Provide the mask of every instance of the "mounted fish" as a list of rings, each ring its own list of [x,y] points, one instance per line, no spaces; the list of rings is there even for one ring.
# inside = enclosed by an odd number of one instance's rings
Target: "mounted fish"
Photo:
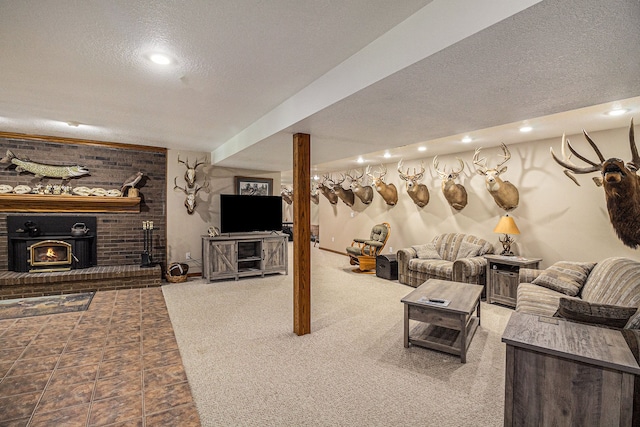
[[[89,174],[89,170],[83,166],[75,165],[52,165],[39,163],[31,161],[27,158],[22,159],[18,157],[11,151],[7,149],[6,156],[0,159],[0,163],[5,164],[11,164],[16,165],[16,171],[20,172],[29,172],[35,175],[36,178],[41,180],[46,177],[51,178],[60,178],[64,181],[68,181],[69,179]]]

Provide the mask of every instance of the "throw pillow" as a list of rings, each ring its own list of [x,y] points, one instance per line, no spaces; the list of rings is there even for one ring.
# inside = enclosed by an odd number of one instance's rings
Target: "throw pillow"
[[[464,241],[460,245],[456,259],[467,258],[477,256],[482,248],[482,246]]]
[[[560,297],[558,310],[555,316],[579,322],[616,328],[624,328],[628,321],[637,311],[637,307],[627,307],[603,304],[593,303],[578,299],[572,298]]]
[[[557,262],[542,272],[537,278],[532,281],[533,284],[539,285],[570,296],[577,296],[585,283],[589,274],[595,265],[595,263],[587,263],[562,261]]]
[[[442,259],[440,255],[437,251],[434,243],[428,243],[428,244],[412,246],[412,248],[416,251],[418,258],[423,259]]]

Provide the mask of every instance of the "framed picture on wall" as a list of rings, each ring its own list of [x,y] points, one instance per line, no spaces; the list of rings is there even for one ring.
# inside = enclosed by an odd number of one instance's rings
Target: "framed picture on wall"
[[[248,195],[269,196],[273,195],[273,179],[269,178],[241,177],[236,175],[235,179],[236,189],[236,194],[241,195]]]

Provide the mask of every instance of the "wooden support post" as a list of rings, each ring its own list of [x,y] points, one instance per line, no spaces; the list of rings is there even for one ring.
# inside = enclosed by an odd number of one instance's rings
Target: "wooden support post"
[[[311,332],[310,273],[310,185],[310,135],[298,133],[293,135],[293,216],[294,228],[293,232],[294,280],[294,288],[293,292],[294,298],[294,331],[298,336],[307,334]]]

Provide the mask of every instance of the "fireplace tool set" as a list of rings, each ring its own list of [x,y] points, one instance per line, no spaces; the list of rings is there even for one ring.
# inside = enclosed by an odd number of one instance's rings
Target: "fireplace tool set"
[[[143,233],[144,249],[141,255],[142,257],[142,262],[141,267],[152,267],[156,265],[153,261],[153,221],[143,221],[142,225]]]

